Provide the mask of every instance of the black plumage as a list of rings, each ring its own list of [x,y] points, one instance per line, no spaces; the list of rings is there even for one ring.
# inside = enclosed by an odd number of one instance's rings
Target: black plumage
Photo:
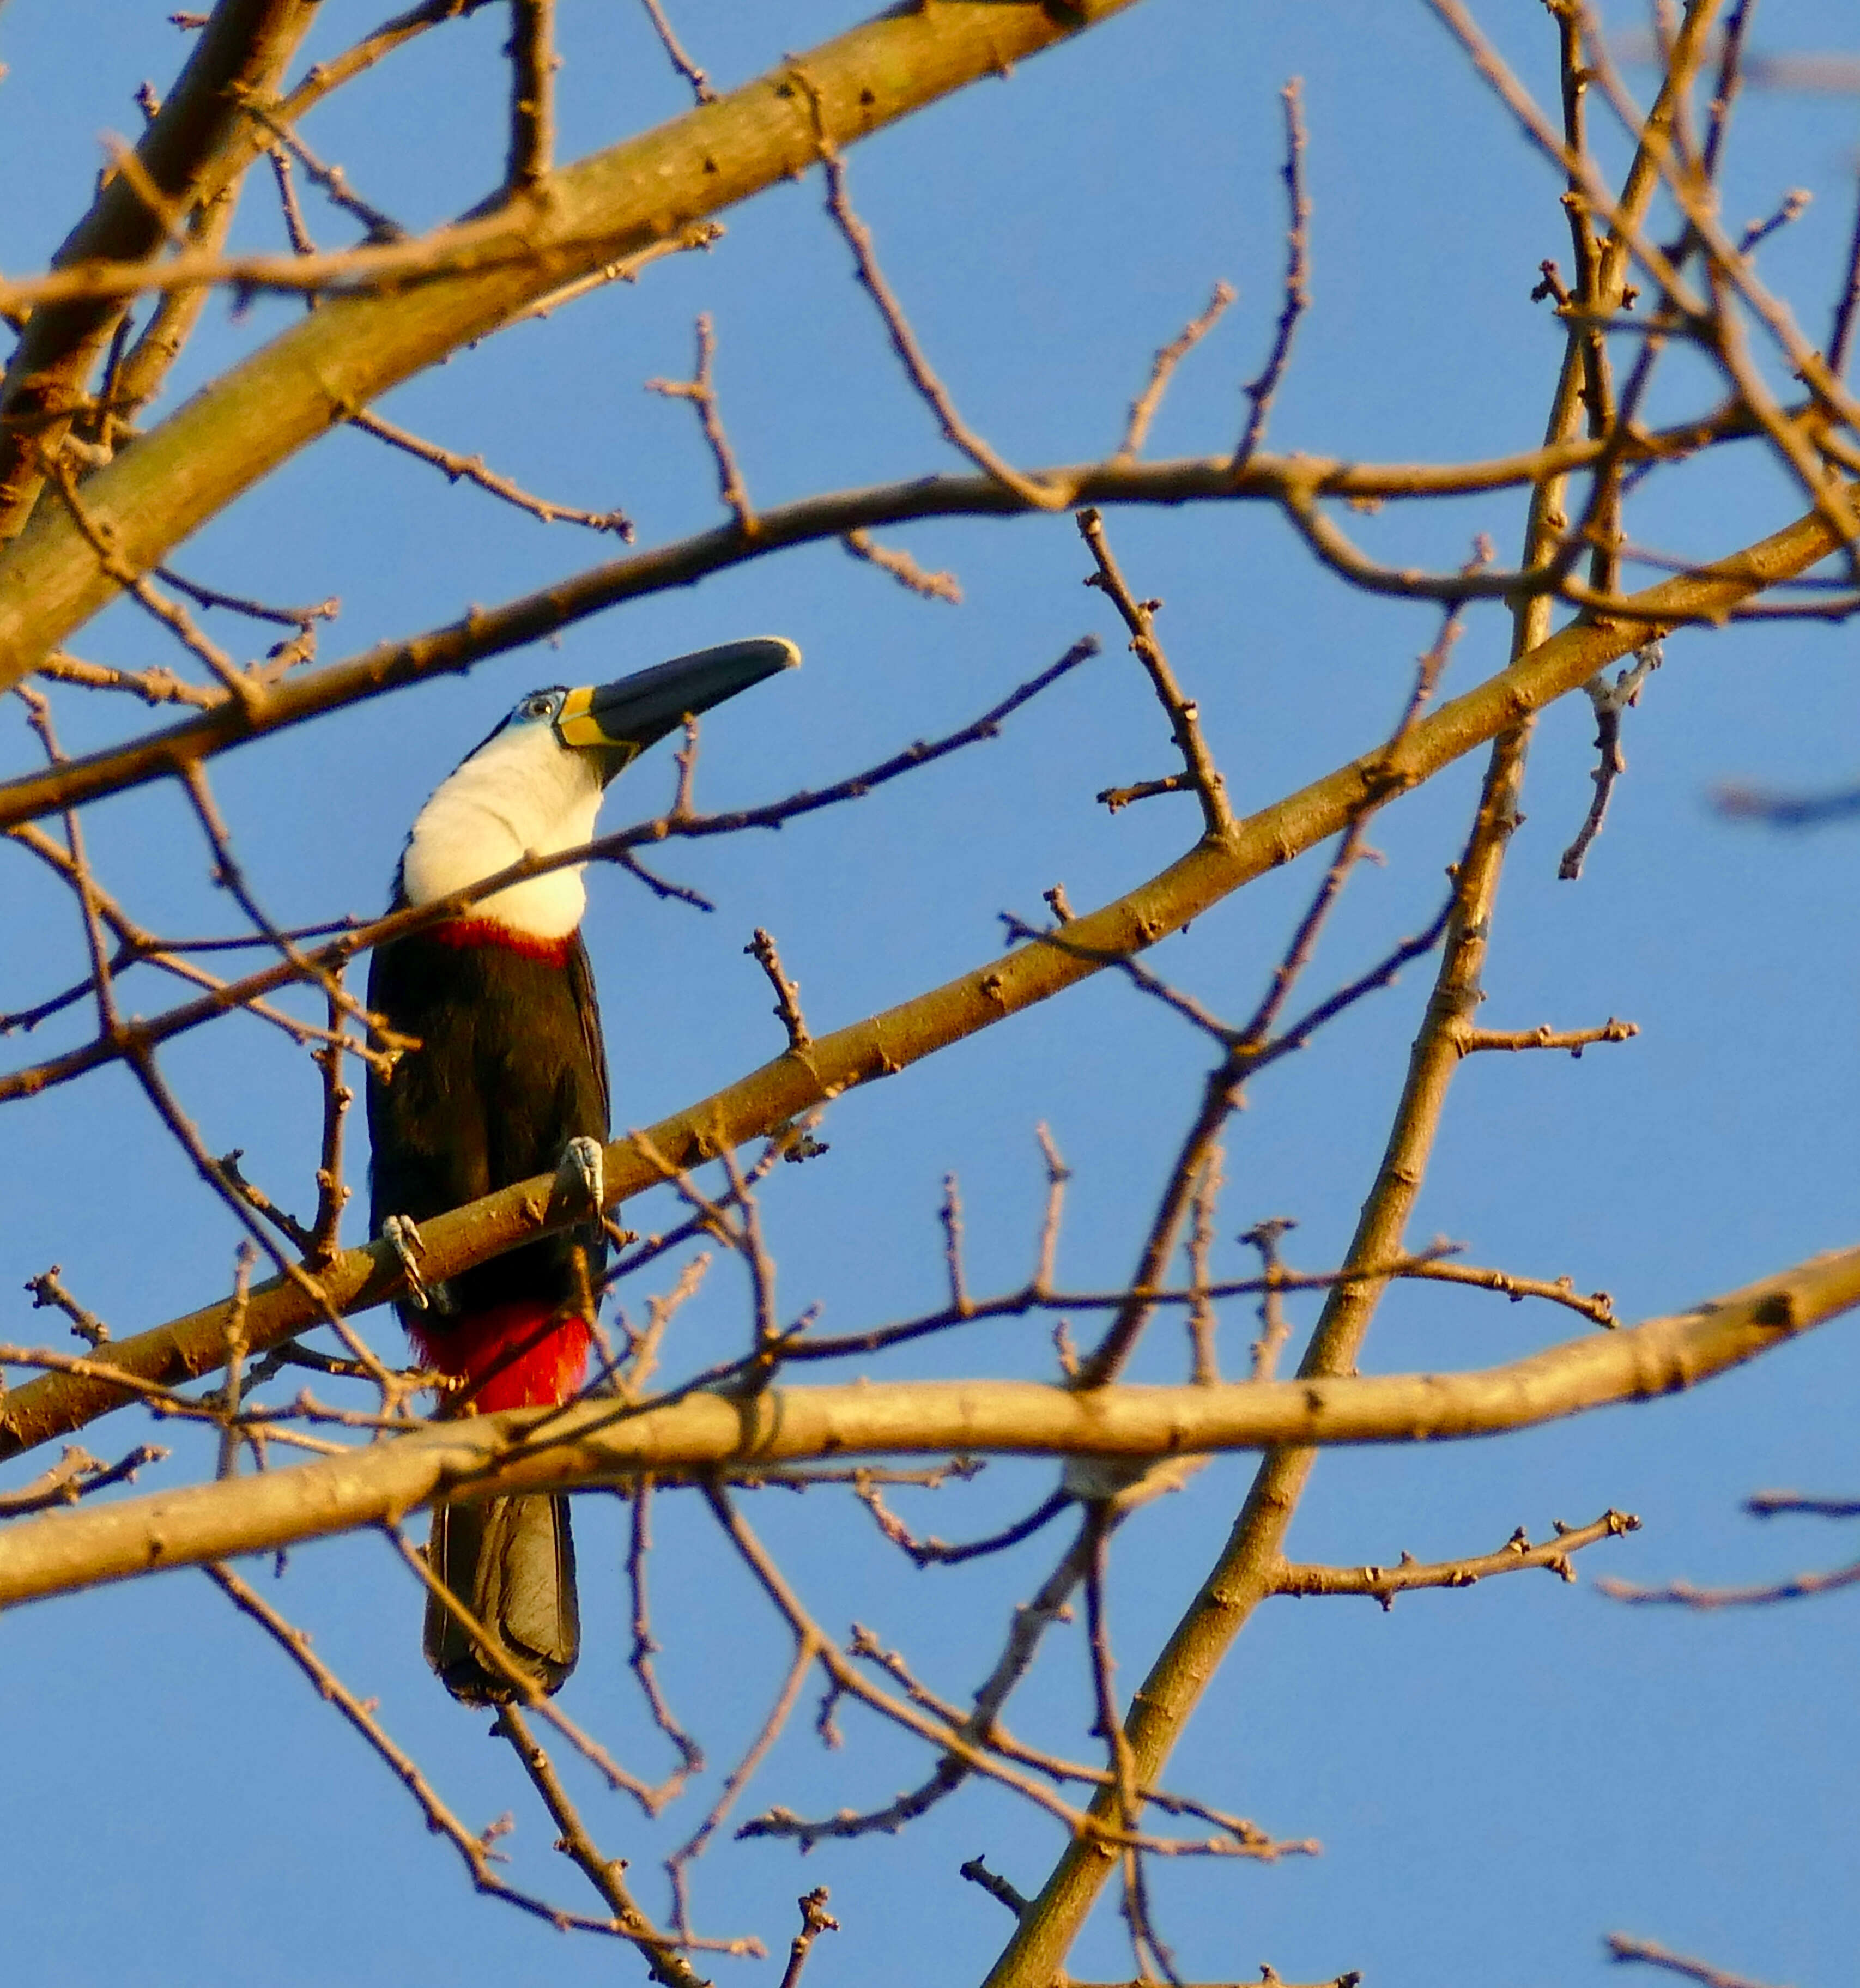
[[[368,1005],[421,1046],[402,1056],[387,1081],[371,1077],[368,1093],[374,1227],[394,1214],[419,1221],[556,1167],[572,1138],[606,1139],[610,1125],[607,1064],[589,964],[579,932],[551,954],[501,939],[460,944],[469,926],[412,935],[377,949],[369,978]],[[442,1413],[560,1398],[578,1382],[587,1331],[577,1317],[552,1328],[551,1318],[597,1284],[606,1261],[603,1232],[586,1228],[557,1232],[467,1270],[434,1293],[424,1311],[403,1300],[401,1315],[425,1357],[473,1390],[445,1403]],[[560,1688],[579,1656],[580,1625],[569,1501],[558,1495],[499,1498],[435,1510],[428,1562],[442,1584],[496,1637],[504,1663],[547,1692]],[[428,1661],[454,1696],[475,1703],[512,1696],[509,1679],[436,1596],[428,1598],[424,1642]]]
[[[421,1221],[557,1166],[570,1139],[582,1135],[605,1143],[610,1128],[607,1067],[590,967],[580,933],[570,935],[563,962],[509,943],[459,944],[422,931],[389,943],[373,955],[367,1005],[422,1046],[401,1059],[390,1081],[371,1080],[368,1091],[374,1232],[392,1214]],[[448,1291],[459,1314],[468,1315],[520,1299],[545,1298],[557,1304],[577,1295],[572,1253],[587,1248],[589,1274],[597,1280],[604,1263],[604,1240],[563,1231],[479,1265],[452,1280]],[[403,1320],[424,1330],[443,1330],[403,1303]]]

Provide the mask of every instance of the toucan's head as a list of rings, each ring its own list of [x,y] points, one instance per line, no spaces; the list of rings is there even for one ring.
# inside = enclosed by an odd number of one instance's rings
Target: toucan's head
[[[407,901],[417,905],[450,894],[533,853],[552,854],[589,840],[607,783],[650,746],[742,690],[800,662],[799,647],[782,637],[755,637],[684,656],[602,686],[570,689],[555,686],[530,691],[433,793],[414,821],[401,864],[401,888]],[[511,887],[480,901],[472,914],[527,937],[563,938],[579,925],[587,901],[578,864]]]

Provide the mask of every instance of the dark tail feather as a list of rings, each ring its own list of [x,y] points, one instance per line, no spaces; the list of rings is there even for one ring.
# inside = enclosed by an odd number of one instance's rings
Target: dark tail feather
[[[579,1654],[580,1628],[573,1549],[567,1499],[556,1494],[498,1497],[482,1502],[435,1509],[428,1562],[440,1580],[498,1639],[499,1651],[510,1667],[549,1693],[555,1693],[573,1669]],[[428,1596],[423,1645],[428,1661],[454,1698],[473,1704],[506,1702],[519,1696],[506,1675],[482,1657],[476,1644],[435,1597]]]

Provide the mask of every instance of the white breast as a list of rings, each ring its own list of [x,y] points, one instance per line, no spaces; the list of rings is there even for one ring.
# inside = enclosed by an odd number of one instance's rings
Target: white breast
[[[496,873],[529,854],[553,854],[590,840],[602,797],[601,783],[590,756],[563,747],[548,725],[515,725],[495,736],[441,785],[416,818],[403,861],[403,881],[408,900],[414,905],[431,902]],[[587,901],[578,864],[515,884],[479,901],[470,914],[538,938],[564,938],[580,925]]]

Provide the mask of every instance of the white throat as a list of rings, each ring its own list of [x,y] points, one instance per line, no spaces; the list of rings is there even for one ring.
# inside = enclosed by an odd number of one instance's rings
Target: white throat
[[[590,840],[602,798],[603,787],[591,756],[562,746],[550,725],[515,725],[499,734],[451,775],[431,796],[414,823],[403,863],[402,879],[408,901],[416,907],[479,881],[530,854],[551,854]],[[479,901],[465,915],[488,919],[514,932],[543,939],[564,938],[579,926],[587,901],[580,864],[512,885]]]

